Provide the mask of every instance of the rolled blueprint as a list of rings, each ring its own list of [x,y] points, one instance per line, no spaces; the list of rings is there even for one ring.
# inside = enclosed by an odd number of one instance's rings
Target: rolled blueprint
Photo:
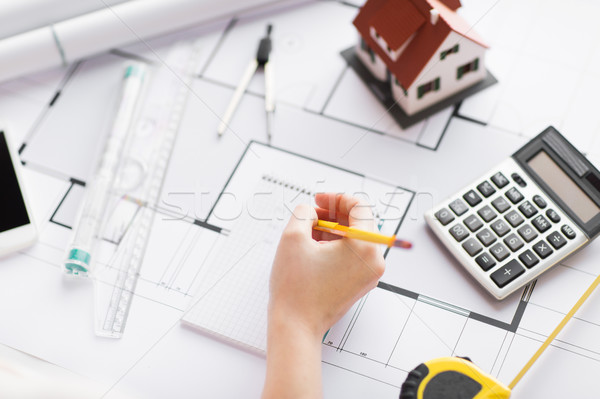
[[[88,56],[138,41],[210,20],[234,15],[239,12],[276,3],[297,3],[299,0],[133,0],[114,6],[108,6],[100,10],[28,32],[0,40],[0,82],[16,77],[69,63]]]
[[[15,35],[81,15],[104,8],[107,5],[113,6],[128,0],[16,0],[1,0],[0,5],[0,39]]]

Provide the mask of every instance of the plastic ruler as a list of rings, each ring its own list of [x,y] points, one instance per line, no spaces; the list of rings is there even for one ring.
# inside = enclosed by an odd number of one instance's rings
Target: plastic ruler
[[[95,302],[96,335],[120,339],[124,331],[151,230],[165,175],[167,169],[187,100],[192,90],[191,85],[198,65],[199,47],[195,42],[176,44],[166,58],[153,72],[145,94],[145,101],[141,104],[137,119],[126,145],[118,174],[116,208],[125,202],[137,208],[125,231],[116,253],[104,268],[103,274],[96,279]],[[113,292],[106,296],[107,287]]]

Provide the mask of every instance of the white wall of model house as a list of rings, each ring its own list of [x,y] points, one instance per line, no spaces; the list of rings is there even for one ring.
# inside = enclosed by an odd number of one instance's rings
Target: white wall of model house
[[[451,31],[447,37],[434,53],[412,85],[404,91],[400,86],[396,84],[394,76],[389,76],[385,63],[375,53],[373,62],[370,54],[362,48],[360,38],[357,47],[357,55],[376,78],[382,81],[390,80],[391,90],[394,98],[408,115],[412,115],[476,83],[482,80],[486,76],[485,63],[485,52],[486,48],[455,32]],[[419,97],[419,87],[439,78],[439,88],[430,91]],[[472,62],[478,58],[478,68],[465,73],[458,79],[458,69],[462,66]],[[446,55],[442,61],[441,53],[452,48],[458,44],[458,52]]]

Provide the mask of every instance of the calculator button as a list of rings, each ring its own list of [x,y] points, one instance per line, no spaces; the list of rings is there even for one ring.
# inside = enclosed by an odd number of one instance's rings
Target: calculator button
[[[492,203],[493,207],[500,213],[502,213],[506,211],[506,210],[510,208],[510,204],[503,197],[499,197],[492,201]]]
[[[517,230],[520,236],[527,242],[529,242],[536,238],[538,235],[537,233],[530,225],[526,224]]]
[[[442,225],[445,226],[449,223],[455,219],[454,217],[447,208],[443,208],[436,213],[435,212],[435,217],[439,220]]]
[[[469,190],[466,194],[463,195],[463,199],[471,206],[474,206],[478,204],[482,201],[481,197],[473,190]]]
[[[504,242],[509,248],[512,252],[515,252],[522,247],[523,247],[524,243],[523,242],[517,235],[513,233],[508,236],[504,239]]]
[[[538,262],[539,264],[539,260],[531,250],[528,249],[518,256],[520,261],[528,268],[535,266]]]
[[[475,260],[480,267],[485,271],[489,271],[492,267],[496,265],[496,261],[486,252],[483,252],[482,254],[478,256]]]
[[[542,240],[537,243],[533,246],[533,249],[538,256],[543,259],[544,259],[554,252],[553,251],[550,247],[548,243]]]
[[[496,236],[488,229],[486,228],[477,233],[477,237],[486,248],[497,240]]]
[[[448,205],[457,216],[460,216],[465,213],[468,209],[468,208],[465,203],[461,200],[457,199],[455,200]]]
[[[505,215],[505,219],[510,223],[512,227],[516,227],[521,224],[525,220],[515,211],[513,210],[511,211]]]
[[[469,238],[469,239],[465,241],[462,245],[463,247],[471,257],[472,257],[479,253],[483,248],[479,242],[474,238]]]
[[[556,249],[558,249],[564,246],[567,242],[566,238],[562,236],[559,232],[555,231],[546,237],[547,241]]]
[[[490,224],[491,227],[497,235],[501,237],[508,233],[510,230],[510,228],[507,223],[503,220],[500,219]]]
[[[522,194],[515,188],[513,187],[506,192],[506,195],[510,200],[513,204],[517,204],[519,202],[524,198]]]
[[[539,215],[533,219],[532,223],[536,228],[538,231],[542,233],[549,229],[551,225],[550,224],[542,215]]]
[[[505,286],[512,281],[525,272],[525,268],[521,266],[517,260],[514,259],[509,262],[501,267],[496,271],[490,275],[490,276],[499,288],[501,288]]]
[[[487,205],[485,205],[477,212],[482,219],[486,222],[488,222],[492,220],[496,217],[496,213]]]
[[[576,234],[574,230],[569,226],[565,224],[561,227],[561,231],[566,237],[570,239],[574,239],[576,236]]]
[[[500,172],[497,173],[491,177],[491,179],[495,185],[499,188],[503,188],[505,186],[509,183],[508,179]]]
[[[450,228],[449,230],[450,234],[459,242],[460,242],[466,238],[469,234],[466,228],[461,224],[457,224]]]
[[[482,221],[475,215],[471,215],[464,219],[464,224],[473,232],[477,231],[477,230],[483,226],[483,225]]]
[[[518,185],[522,187],[526,187],[526,182],[522,179],[520,175],[516,173],[512,173],[511,176],[511,177]]]
[[[484,182],[480,184],[477,186],[477,190],[486,198],[487,198],[496,192],[496,191],[493,187],[488,181],[484,181]]]
[[[505,246],[500,243],[496,244],[490,248],[490,251],[495,258],[499,261],[503,261],[505,259],[510,255],[509,251]]]
[[[548,209],[546,212],[546,216],[554,223],[556,223],[560,222],[561,219],[559,215],[552,209]]]
[[[535,195],[533,198],[533,200],[538,207],[542,208],[542,209],[546,207],[547,205],[546,201],[539,195]]]
[[[521,212],[526,218],[530,218],[538,212],[536,208],[528,201],[524,201],[518,208]]]

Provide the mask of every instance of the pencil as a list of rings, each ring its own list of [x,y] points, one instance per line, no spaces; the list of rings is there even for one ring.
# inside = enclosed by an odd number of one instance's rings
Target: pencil
[[[334,234],[339,236],[361,240],[376,243],[383,244],[389,247],[397,247],[406,249],[410,249],[412,247],[412,243],[408,241],[397,239],[395,235],[389,236],[378,233],[366,231],[342,225],[338,223],[321,220],[318,220],[317,226],[313,229]]]

